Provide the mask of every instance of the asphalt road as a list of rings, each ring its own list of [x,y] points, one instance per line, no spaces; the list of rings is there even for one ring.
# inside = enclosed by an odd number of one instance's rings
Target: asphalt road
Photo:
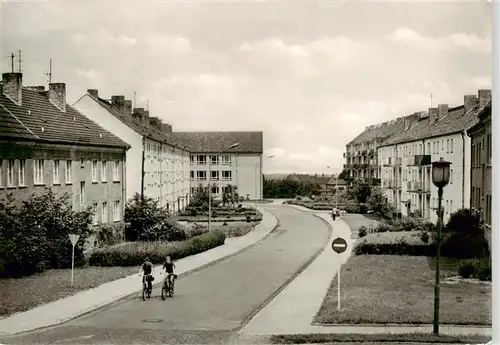
[[[1,344],[154,344],[158,343],[179,344],[193,344],[226,343],[271,296],[288,281],[327,245],[330,233],[328,226],[314,215],[285,206],[270,205],[265,208],[277,216],[281,224],[272,234],[261,242],[237,255],[177,280],[176,285],[176,294],[172,299],[161,300],[159,288],[155,288],[151,299],[143,302],[138,294],[108,306],[93,313],[49,329],[6,339],[0,339]]]

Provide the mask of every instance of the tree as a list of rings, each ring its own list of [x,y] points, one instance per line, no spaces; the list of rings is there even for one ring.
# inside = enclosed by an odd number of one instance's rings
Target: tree
[[[371,194],[368,198],[367,201],[369,208],[377,215],[381,217],[392,217],[393,209],[387,202],[385,195],[380,187],[376,187],[372,189]]]
[[[229,185],[227,185],[223,190],[222,200],[223,206],[231,204],[234,208],[236,203],[238,203],[239,199],[239,195],[237,190],[237,186]]]
[[[359,203],[362,204],[362,203],[366,203],[371,194],[371,190],[369,186],[366,182],[359,181],[355,183],[354,184],[348,191],[349,197],[355,200]]]

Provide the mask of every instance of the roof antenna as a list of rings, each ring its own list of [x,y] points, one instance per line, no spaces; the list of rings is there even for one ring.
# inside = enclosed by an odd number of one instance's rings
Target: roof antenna
[[[146,106],[146,110],[149,111],[149,100],[147,100]]]
[[[49,66],[49,72],[44,74],[48,77],[48,83],[50,84],[52,80],[52,59],[50,59]]]
[[[14,58],[15,56],[12,52],[11,55],[11,68],[13,74],[14,72]]]
[[[21,69],[22,64],[21,53],[23,51],[19,50],[18,53],[19,53],[18,58],[18,67],[19,73],[22,73],[22,67]]]

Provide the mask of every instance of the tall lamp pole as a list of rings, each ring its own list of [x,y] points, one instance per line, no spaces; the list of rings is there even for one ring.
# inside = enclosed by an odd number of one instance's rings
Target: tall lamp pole
[[[208,232],[211,232],[211,194],[212,196],[211,189],[211,183],[210,185],[211,179],[211,156],[213,155],[208,155],[208,199],[209,197],[208,204],[209,209],[208,212]],[[216,156],[227,150],[238,147],[241,143],[234,143],[226,148],[215,153]]]
[[[338,210],[338,174],[336,174],[335,183],[335,206],[337,212]],[[335,169],[330,166],[327,166],[327,168],[331,169]]]
[[[256,181],[255,186],[255,192],[256,190],[255,197],[255,209],[257,209],[257,201],[258,191],[257,189],[258,181]],[[270,159],[275,157],[275,155],[271,155],[262,159],[262,161],[266,160],[266,159]],[[262,162],[260,161],[258,161],[255,165],[255,169],[257,169],[257,166]],[[260,172],[259,175],[261,175]],[[262,178],[262,176],[259,177]]]
[[[440,257],[441,235],[443,224],[443,215],[442,204],[443,188],[448,185],[449,181],[451,163],[446,161],[441,156],[440,161],[432,162],[432,179],[433,183],[438,189],[438,220],[437,225],[436,248],[436,268],[435,277],[434,300],[434,312],[433,333],[439,336],[439,315],[440,293]]]

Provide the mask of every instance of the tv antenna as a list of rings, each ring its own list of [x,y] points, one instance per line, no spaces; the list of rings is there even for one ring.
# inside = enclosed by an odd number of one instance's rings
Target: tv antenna
[[[18,53],[18,72],[21,73],[22,73],[22,66],[21,68],[22,64],[21,53],[23,51],[19,50]]]
[[[52,59],[50,59],[49,64],[49,72],[44,74],[48,77],[48,83],[50,84],[52,80]]]

